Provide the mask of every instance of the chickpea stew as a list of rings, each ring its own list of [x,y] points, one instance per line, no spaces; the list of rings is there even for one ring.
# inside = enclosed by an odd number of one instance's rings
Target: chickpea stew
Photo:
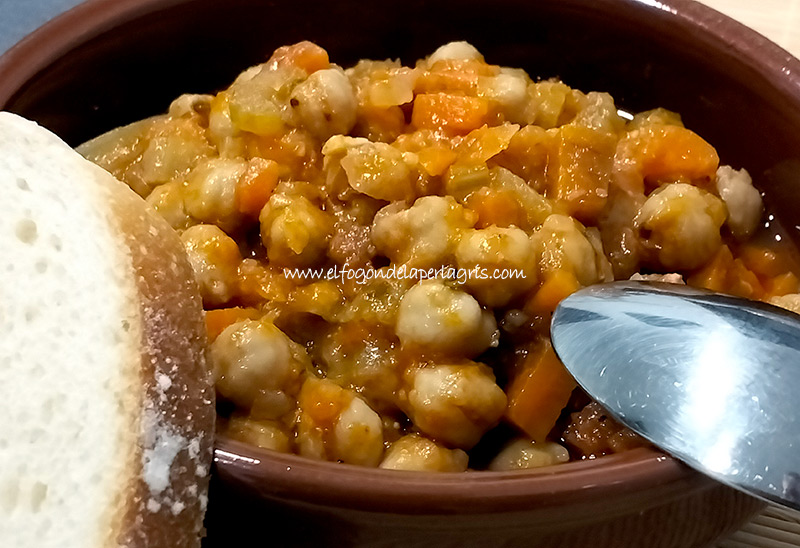
[[[578,388],[548,343],[550,316],[560,300],[583,286],[631,277],[684,283],[800,309],[800,287],[792,254],[758,235],[764,213],[761,196],[745,170],[721,165],[716,150],[672,112],[660,108],[628,117],[607,93],[577,91],[556,80],[533,81],[523,70],[492,65],[465,41],[446,44],[411,68],[396,61],[362,61],[345,70],[331,63],[324,48],[303,42],[277,49],[266,63],[245,70],[229,88],[214,95],[182,95],[163,114],[111,131],[78,148],[83,154],[127,183],[181,233],[204,300],[212,363],[215,367],[221,433],[257,446],[319,459],[390,469],[445,471],[523,469],[600,456],[644,444],[640,438],[614,422]]]

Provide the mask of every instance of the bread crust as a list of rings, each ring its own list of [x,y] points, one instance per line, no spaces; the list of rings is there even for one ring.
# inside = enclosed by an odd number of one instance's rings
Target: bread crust
[[[112,519],[111,534],[108,545],[130,548],[151,547],[187,548],[199,546],[203,533],[203,523],[212,455],[215,412],[212,376],[206,360],[206,339],[202,303],[192,270],[178,236],[171,227],[128,187],[112,178],[106,191],[117,230],[130,255],[134,279],[138,292],[142,335],[139,375],[142,389],[132,427],[138,429],[139,443],[130,463],[134,472],[123,494],[126,503]]]
[[[66,373],[72,382],[56,388],[76,396],[67,403],[39,402],[37,388],[11,381],[2,387],[4,398],[26,398],[33,408],[59,409],[69,416],[66,422],[45,418],[41,430],[73,424],[80,437],[72,447],[68,438],[35,434],[36,427],[23,425],[15,431],[11,444],[17,455],[40,463],[51,451],[63,451],[67,458],[54,460],[76,468],[47,469],[46,477],[31,476],[38,487],[38,501],[28,502],[10,532],[33,540],[40,531],[30,530],[30,524],[42,524],[45,531],[70,526],[71,503],[83,510],[76,530],[64,530],[69,548],[199,548],[212,454],[215,411],[212,378],[206,359],[206,339],[202,303],[192,269],[178,235],[145,201],[107,172],[83,158],[53,134],[16,115],[0,111],[1,147],[0,177],[11,199],[20,199],[21,208],[7,208],[17,220],[15,232],[1,234],[7,252],[49,237],[48,243],[20,255],[26,266],[20,270],[30,277],[35,259],[43,265],[35,271],[49,305],[59,309],[61,323],[74,317],[88,325],[33,327],[43,349],[32,368]],[[108,284],[97,293],[113,301],[76,316],[67,309],[81,307],[80,295],[87,299],[93,288],[79,281],[82,272],[91,283]],[[102,432],[90,431],[80,424],[85,409],[102,414]],[[83,393],[74,389],[81,370],[96,374]],[[24,327],[35,319],[37,307],[15,320]],[[47,253],[59,253],[60,269],[47,266]],[[76,344],[98,344],[98,353],[81,353]],[[66,223],[55,222],[66,209],[77,213]],[[88,368],[73,367],[84,355],[93,360]],[[16,298],[21,304],[38,302],[27,293]],[[15,494],[12,506],[3,507],[3,519],[18,506]],[[16,355],[11,344],[5,344],[3,357]],[[58,483],[45,503],[49,480]],[[75,253],[76,247],[85,244],[93,253]],[[38,207],[48,213],[36,216],[26,212]],[[95,339],[85,339],[74,334],[89,331]],[[73,488],[87,480],[86,494]],[[4,290],[13,292],[14,273]],[[106,467],[94,475],[91,466]],[[36,287],[26,280],[25,292]]]

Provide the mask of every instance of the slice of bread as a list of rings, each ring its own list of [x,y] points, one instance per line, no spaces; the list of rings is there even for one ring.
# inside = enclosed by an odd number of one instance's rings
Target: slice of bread
[[[202,306],[192,271],[177,235],[145,202],[107,172],[82,158],[52,133],[11,113],[0,113],[0,409],[0,546],[18,548],[199,547],[212,453],[214,411],[212,377],[206,364]]]

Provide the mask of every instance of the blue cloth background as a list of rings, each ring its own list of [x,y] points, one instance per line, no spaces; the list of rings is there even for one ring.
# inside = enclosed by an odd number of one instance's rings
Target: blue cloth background
[[[25,36],[52,18],[78,4],[82,0],[0,0],[0,54],[4,52]]]

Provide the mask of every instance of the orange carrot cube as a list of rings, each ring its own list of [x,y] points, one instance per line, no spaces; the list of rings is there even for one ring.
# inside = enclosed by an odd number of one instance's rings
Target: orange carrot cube
[[[506,418],[536,442],[543,442],[554,426],[577,384],[558,358],[549,342],[546,342],[528,355],[521,371],[512,381],[507,391],[509,401],[506,413]]]
[[[554,312],[559,303],[565,298],[578,290],[581,286],[574,274],[568,271],[559,269],[549,274],[531,299],[525,306],[525,310],[536,315],[542,315]]]
[[[439,130],[454,134],[465,134],[486,124],[488,120],[489,106],[487,99],[460,95],[456,95],[444,93],[419,94],[414,101],[411,120],[413,126],[420,129]]]
[[[253,217],[257,217],[269,199],[278,181],[280,168],[276,162],[260,158],[253,158],[247,170],[236,187],[235,198],[238,209],[241,213]]]

